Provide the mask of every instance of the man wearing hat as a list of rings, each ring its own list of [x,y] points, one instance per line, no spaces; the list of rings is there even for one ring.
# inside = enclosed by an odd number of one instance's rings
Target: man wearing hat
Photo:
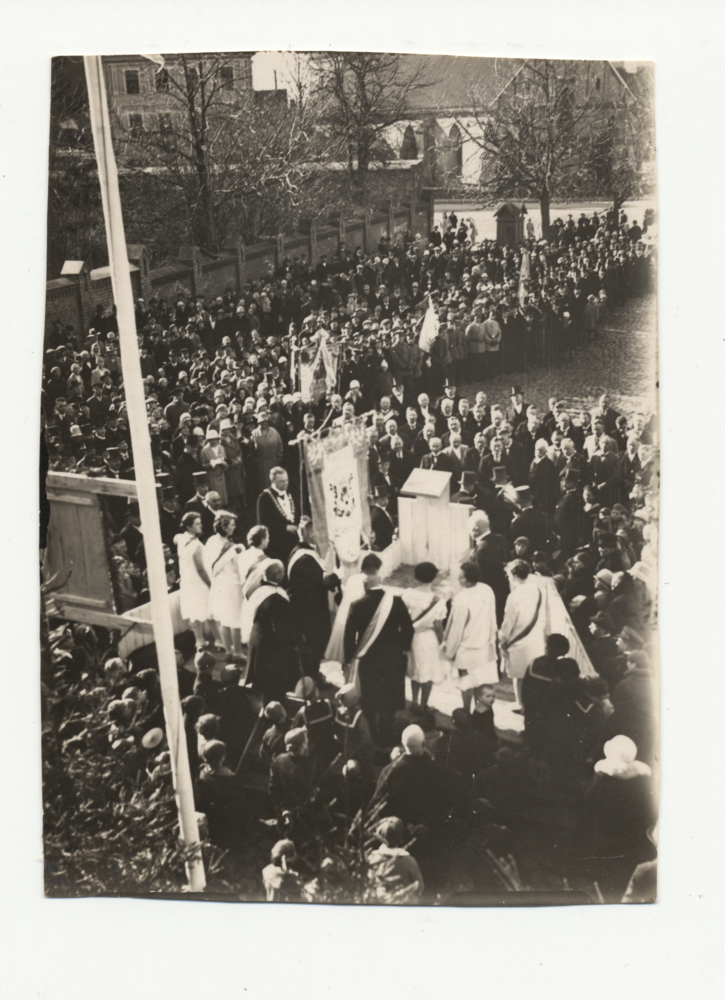
[[[476,506],[476,495],[478,491],[478,481],[477,472],[465,470],[461,474],[459,491],[450,497],[450,502],[470,506]]]
[[[587,530],[591,536],[591,524],[584,510],[582,497],[580,492],[579,475],[575,469],[571,469],[565,473],[562,482],[563,495],[556,507],[554,515],[554,525],[560,540],[559,544],[562,560],[565,561],[573,556],[579,547],[586,542]]]
[[[337,759],[336,764],[340,766],[347,765],[353,761],[359,765],[364,782],[373,782],[374,746],[369,723],[360,705],[360,694],[355,683],[346,683],[336,692],[335,699],[337,706],[334,717],[333,728]]]
[[[506,409],[505,414],[506,421],[511,424],[514,432],[520,423],[526,424],[528,404],[524,402],[523,393],[521,386],[512,386],[510,396],[510,403]]]
[[[607,662],[617,657],[619,653],[617,641],[614,635],[614,625],[609,615],[603,611],[599,611],[591,617],[589,629],[592,639],[587,647],[587,653],[594,669],[599,673],[603,670],[605,675]]]
[[[384,589],[379,574],[382,563],[378,556],[371,553],[362,560],[361,569],[365,576],[365,595],[352,603],[344,631],[344,657],[353,674],[357,671],[361,695],[361,706],[369,722],[374,739],[382,746],[390,739],[395,712],[405,706],[406,652],[410,649],[414,631],[409,613],[401,598]]]
[[[302,636],[291,608],[289,597],[281,585],[285,575],[285,567],[279,560],[271,559],[265,569],[263,583],[244,601],[241,620],[242,642],[248,642],[248,683],[261,692],[266,703],[270,701],[284,701],[288,691],[293,690],[300,677],[299,649],[302,641]]]
[[[192,511],[200,515],[202,522],[202,531],[199,537],[203,543],[214,533],[214,521],[217,513],[221,508],[221,501],[219,495],[216,491],[209,491],[206,472],[202,471],[193,473],[195,488],[195,494],[184,504],[184,513]]]
[[[390,497],[390,487],[384,484],[374,486],[373,501],[371,508],[371,526],[375,536],[375,543],[374,547],[376,551],[382,551],[392,544],[395,532],[395,524],[388,509]]]

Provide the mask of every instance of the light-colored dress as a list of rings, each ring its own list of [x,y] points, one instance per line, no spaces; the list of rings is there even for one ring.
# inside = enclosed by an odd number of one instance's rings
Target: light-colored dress
[[[195,553],[200,550],[204,556],[204,547],[198,537],[185,533],[175,536],[178,554],[180,577],[180,613],[183,618],[191,622],[205,622],[209,617],[209,599],[210,589],[199,574],[194,559]]]
[[[492,588],[486,584],[478,583],[472,586],[464,588],[453,598],[443,643],[443,652],[458,672],[460,686],[463,691],[484,685],[496,685],[499,679],[497,666],[495,597]]]
[[[273,560],[265,555],[264,550],[251,546],[238,556],[237,564],[242,596],[243,600],[247,598],[261,585],[266,568]]]
[[[242,591],[238,565],[238,554],[234,543],[218,534],[212,534],[205,545],[207,563],[212,581],[209,598],[210,617],[217,621],[221,625],[228,628],[240,628],[241,616]]]
[[[545,654],[546,644],[547,606],[544,593],[535,576],[531,575],[511,591],[507,598],[504,616],[499,635],[502,646],[505,650],[504,660],[508,676],[515,679],[523,678],[529,665],[538,657]],[[522,638],[516,638],[527,630],[527,634]],[[533,627],[529,628],[533,621]]]
[[[335,617],[331,634],[324,656],[325,660],[344,663],[344,633],[347,619],[352,603],[365,595],[365,586],[366,575],[362,573],[357,573],[352,575],[342,584],[343,596]]]
[[[434,627],[434,623],[444,621],[447,611],[445,601],[433,592],[408,588],[403,591],[401,596],[410,614],[414,628],[414,635],[408,657],[407,675],[411,680],[422,684],[430,682],[438,684],[445,680],[445,668],[441,655],[440,645]]]

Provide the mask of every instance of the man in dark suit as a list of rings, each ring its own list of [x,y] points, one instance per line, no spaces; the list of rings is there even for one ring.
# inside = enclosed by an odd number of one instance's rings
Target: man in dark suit
[[[459,491],[450,497],[450,502],[473,507],[476,506],[476,495],[478,491],[478,484],[477,473],[474,471],[463,471],[461,475]]]
[[[314,547],[315,536],[312,520],[303,515],[298,526],[299,542],[291,551],[287,569],[288,587],[292,612],[300,633],[304,636],[300,649],[305,676],[315,679],[319,677],[320,663],[330,636],[331,624],[328,596],[323,565]]]
[[[516,470],[510,457],[505,456],[503,442],[498,438],[494,438],[491,443],[491,450],[480,459],[477,472],[480,486],[484,491],[496,482],[495,469],[503,466],[506,470],[508,481],[515,483]]]
[[[395,524],[389,510],[389,488],[384,485],[374,486],[374,498],[371,510],[371,526],[375,536],[375,542],[374,547],[376,551],[384,551],[392,542],[395,530]]]
[[[528,482],[531,488],[531,495],[535,506],[551,516],[560,497],[560,482],[553,463],[547,456],[547,443],[542,439],[536,443],[534,459],[529,470]]]
[[[406,424],[399,426],[398,433],[403,440],[405,447],[412,452],[414,442],[422,428],[418,415],[418,411],[413,407],[409,407],[406,411]]]
[[[531,407],[525,422],[519,424],[514,431],[512,439],[522,447],[524,466],[527,472],[534,458],[536,442],[540,440],[545,440],[545,432],[538,418],[538,414],[533,406]]]
[[[400,597],[389,595],[383,588],[379,573],[382,564],[378,556],[371,554],[362,559],[361,570],[367,577],[365,584],[366,595],[352,604],[345,627],[344,640],[344,653],[347,664],[359,657],[358,674],[361,692],[361,707],[370,725],[373,737],[378,745],[386,746],[392,738],[392,726],[396,711],[405,707],[406,652],[410,649],[414,632],[413,626],[408,610]]]
[[[450,472],[454,477],[456,473],[456,463],[453,456],[447,454],[443,451],[441,439],[437,437],[432,437],[429,443],[430,453],[423,456],[420,463],[420,467],[424,469],[430,469],[438,471]]]
[[[492,533],[489,517],[482,511],[476,511],[470,516],[469,527],[472,544],[472,548],[468,557],[478,565],[480,582],[485,583],[493,589],[496,601],[496,613],[498,625],[502,623],[509,587],[504,568],[506,553],[506,546],[503,536]]]
[[[520,423],[525,423],[528,406],[524,401],[521,387],[517,386],[513,386],[511,390],[510,403],[505,411],[505,418],[512,426],[515,431]]]
[[[504,422],[499,429],[498,435],[503,445],[503,455],[511,464],[513,471],[510,477],[514,485],[525,485],[529,463],[527,463],[524,449],[522,445],[513,440],[511,424]]]
[[[390,457],[389,475],[395,491],[398,494],[416,466],[415,459],[411,450],[405,448],[403,438],[399,435],[391,440],[392,451]]]
[[[529,539],[531,553],[540,550],[548,550],[549,542],[549,518],[543,511],[533,508],[531,500],[531,489],[527,485],[516,489],[517,499],[521,511],[513,520],[511,526],[511,537],[518,537],[523,536]]]
[[[580,546],[586,542],[586,532],[591,536],[591,524],[583,508],[578,473],[574,470],[569,470],[562,481],[564,495],[557,505],[554,516],[555,527],[560,539],[561,560],[566,560],[572,557]]]
[[[280,466],[270,470],[270,486],[259,494],[257,501],[257,522],[267,527],[270,538],[267,554],[269,558],[280,559],[286,566],[288,558],[298,539],[297,524],[299,517],[292,495],[288,492],[289,478],[285,469]]]

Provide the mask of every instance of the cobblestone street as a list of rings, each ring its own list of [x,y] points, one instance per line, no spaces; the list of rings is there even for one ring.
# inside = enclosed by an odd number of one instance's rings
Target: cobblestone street
[[[497,402],[507,405],[511,384],[521,384],[526,402],[537,404],[545,413],[550,395],[566,400],[572,408],[592,408],[603,391],[610,393],[613,407],[628,414],[637,410],[649,411],[656,408],[657,390],[657,326],[656,295],[629,300],[624,306],[609,311],[600,328],[599,338],[591,344],[579,347],[571,360],[563,360],[555,367],[542,366],[525,371],[513,371],[484,382],[462,384],[460,391],[472,399],[477,391],[486,390],[489,405]]]

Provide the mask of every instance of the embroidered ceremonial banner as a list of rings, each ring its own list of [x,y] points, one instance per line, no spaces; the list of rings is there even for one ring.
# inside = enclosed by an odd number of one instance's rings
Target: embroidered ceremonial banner
[[[324,558],[331,544],[343,563],[354,563],[358,558],[362,537],[369,537],[371,532],[368,498],[368,450],[364,415],[303,440],[305,470],[318,551]],[[345,453],[337,460],[334,455]]]
[[[352,448],[349,444],[336,451],[326,454],[324,459],[323,474],[328,535],[340,559],[349,563],[357,560],[361,546],[362,520],[360,486],[357,467]]]

